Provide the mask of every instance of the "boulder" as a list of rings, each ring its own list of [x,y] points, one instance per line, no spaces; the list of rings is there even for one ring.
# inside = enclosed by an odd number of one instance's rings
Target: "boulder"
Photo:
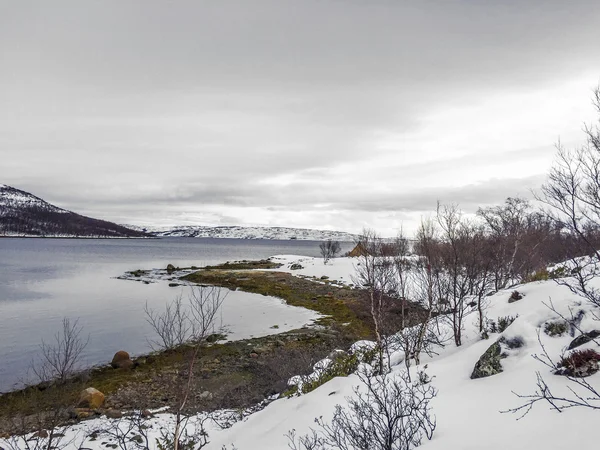
[[[476,363],[470,378],[473,379],[491,376],[502,372],[503,370],[501,363],[501,359],[508,357],[508,353],[503,350],[513,350],[521,347],[525,344],[521,337],[517,336],[512,338],[501,337],[493,344],[485,352]]]
[[[300,270],[304,268],[301,264],[297,263],[293,263],[290,267],[290,270]]]
[[[44,439],[49,437],[49,433],[46,430],[42,429],[34,433],[32,437],[35,438],[40,438]]]
[[[130,355],[125,351],[122,350],[115,353],[111,362],[111,366],[114,368],[129,369],[133,367],[134,365],[133,361],[130,359]]]
[[[212,393],[208,391],[203,391],[199,396],[200,399],[205,400],[212,400],[213,396],[213,394]]]
[[[572,340],[568,347],[568,350],[571,350],[589,342],[595,339],[600,337],[600,330],[593,330],[583,334],[579,336]]]
[[[499,342],[494,342],[480,358],[476,364],[470,377],[472,379],[487,377],[500,373],[503,371],[500,360],[506,356],[502,356],[502,349]]]
[[[107,418],[116,419],[122,418],[123,416],[122,412],[118,410],[112,409],[107,409],[104,414]]]
[[[105,398],[104,394],[98,390],[92,387],[89,387],[81,392],[80,397],[78,404],[79,407],[84,408],[96,409],[102,406],[104,402]]]
[[[175,266],[171,264],[168,264],[166,268],[167,273],[171,274],[172,273],[176,270]]]

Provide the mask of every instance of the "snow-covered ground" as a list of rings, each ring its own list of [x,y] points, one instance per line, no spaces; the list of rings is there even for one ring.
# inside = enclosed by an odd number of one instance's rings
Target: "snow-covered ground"
[[[551,370],[531,357],[541,351],[537,332],[552,358],[557,358],[573,338],[568,333],[560,337],[550,337],[543,332],[544,323],[557,317],[544,303],[552,301],[557,310],[566,315],[582,310],[586,312],[580,326],[585,331],[600,327],[600,322],[594,321],[584,300],[552,281],[530,283],[515,288],[525,296],[520,301],[508,303],[512,289],[487,297],[487,317],[491,319],[507,316],[519,316],[503,333],[506,338],[520,337],[525,344],[502,360],[503,372],[490,377],[471,380],[470,376],[478,359],[499,337],[497,333],[484,340],[477,331],[475,311],[466,316],[463,345],[457,348],[453,344],[439,350],[439,355],[425,359],[417,370],[425,369],[439,393],[432,403],[438,426],[432,440],[423,442],[422,449],[458,450],[469,449],[544,449],[595,448],[598,440],[596,427],[600,418],[600,412],[584,408],[572,408],[561,413],[551,411],[547,403],[536,405],[531,412],[520,420],[518,414],[501,412],[522,405],[523,401],[513,393],[532,394],[536,387],[536,372],[540,372],[556,394],[568,393],[568,380],[552,374]],[[306,395],[278,400],[227,429],[209,426],[210,444],[205,448],[217,450],[233,445],[240,450],[288,448],[286,434],[293,428],[300,434],[308,432],[317,416],[329,420],[336,404],[343,404],[360,380],[355,374],[345,378],[337,377]],[[296,275],[351,282],[356,260],[339,257],[326,266],[320,259],[280,255],[272,259],[285,264],[283,269]],[[102,425],[103,418],[81,424],[68,432],[69,436],[82,429],[91,429]],[[154,435],[158,435],[158,429],[172,421],[172,416],[163,414],[156,418]],[[85,448],[100,449],[103,438],[83,444]],[[600,388],[600,372],[586,379],[593,385]],[[395,375],[404,369],[404,365],[400,363],[392,368]],[[293,263],[303,265],[302,269],[290,270]],[[579,348],[585,349],[596,344],[591,343]],[[392,360],[401,361],[401,353]]]
[[[300,240],[308,240],[321,241],[331,239],[346,242],[352,242],[356,240],[357,236],[349,233],[338,231],[308,229],[280,227],[224,226],[181,226],[163,227],[124,225],[122,226],[139,231],[148,232],[160,237],[188,237],[211,238],[252,239],[285,240],[295,239]]]

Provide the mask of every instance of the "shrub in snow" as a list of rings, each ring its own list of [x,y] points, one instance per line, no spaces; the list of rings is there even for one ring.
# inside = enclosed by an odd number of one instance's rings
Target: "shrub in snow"
[[[515,321],[518,316],[506,316],[502,317],[498,317],[497,322],[497,329],[499,333],[503,332]]]
[[[544,331],[548,336],[553,337],[557,337],[561,336],[567,332],[569,328],[569,324],[566,321],[562,320],[560,321],[555,321],[547,322],[544,326]]]
[[[560,370],[555,373],[561,375],[567,375],[575,377],[585,377],[596,373],[599,369],[600,354],[591,348],[586,350],[575,350],[567,356],[562,357],[558,364]]]
[[[516,290],[512,292],[510,297],[508,301],[508,303],[512,303],[520,300],[523,298],[523,294],[522,294]]]
[[[315,420],[317,426],[309,435],[297,436],[295,430],[288,432],[289,446],[292,450],[319,450],[332,449],[355,450],[409,450],[420,445],[424,437],[431,440],[437,423],[431,413],[430,401],[436,396],[437,390],[429,384],[411,383],[405,371],[400,374],[387,373],[383,375],[371,377],[363,373],[359,373],[362,385],[355,388],[353,397],[347,399],[348,403],[346,407],[337,405],[331,422],[324,421],[322,417]]]

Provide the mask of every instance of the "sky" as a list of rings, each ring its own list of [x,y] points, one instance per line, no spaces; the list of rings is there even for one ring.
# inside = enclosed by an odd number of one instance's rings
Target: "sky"
[[[600,83],[600,3],[596,1],[470,1],[330,0],[62,1],[0,0],[0,182],[31,192],[63,208],[102,219],[139,225],[261,225],[331,229],[358,232],[365,226],[391,236],[401,227],[410,231],[441,202],[458,204],[467,214],[515,195],[527,196],[543,183],[559,141],[572,148],[584,142],[583,126],[598,120],[591,102],[593,89]]]

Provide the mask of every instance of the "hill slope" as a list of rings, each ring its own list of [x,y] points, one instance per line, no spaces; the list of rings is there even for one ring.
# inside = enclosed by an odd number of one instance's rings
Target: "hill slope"
[[[48,237],[111,237],[115,238],[132,237],[146,237],[145,233],[106,221],[89,218],[55,206],[27,192],[5,185],[0,184],[0,236],[25,236]]]
[[[234,226],[186,226],[164,227],[151,227],[145,228],[126,225],[131,228],[147,232],[159,237],[188,237],[211,238],[254,239],[289,240],[311,240],[320,241],[329,239],[347,242],[352,242],[356,240],[357,236],[349,233],[337,231],[296,228],[278,227],[256,227]]]

